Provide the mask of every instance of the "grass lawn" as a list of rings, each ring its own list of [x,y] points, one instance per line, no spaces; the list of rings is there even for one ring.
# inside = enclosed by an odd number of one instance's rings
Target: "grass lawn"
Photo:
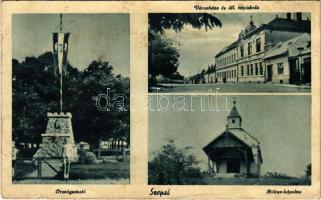
[[[75,163],[71,165],[70,173],[69,178],[71,180],[76,180],[97,179],[129,179],[130,173],[130,162],[128,161],[125,161],[121,162],[106,162],[102,163],[86,164],[81,164]],[[62,176],[62,174],[58,174],[58,176]]]
[[[203,184],[206,185],[311,185],[311,180],[307,178],[278,178],[266,177],[262,177],[260,178],[205,178]]]
[[[100,163],[85,164],[73,163],[71,165],[70,173],[68,182],[63,182],[63,173],[62,169],[55,177],[44,177],[39,180],[36,176],[36,171],[37,167],[31,163],[23,163],[23,166],[19,165],[16,170],[17,177],[14,181],[14,183],[21,184],[25,183],[36,184],[56,184],[61,182],[65,183],[84,184],[88,183],[99,184],[129,184],[130,170],[130,160],[120,162],[114,161],[108,161]],[[34,176],[30,176],[31,173]],[[29,176],[25,175],[29,174]]]

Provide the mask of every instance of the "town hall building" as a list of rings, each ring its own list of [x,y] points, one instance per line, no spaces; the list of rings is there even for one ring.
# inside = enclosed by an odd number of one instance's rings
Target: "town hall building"
[[[251,176],[258,177],[260,173],[261,166],[263,162],[260,146],[260,142],[253,136],[242,128],[242,118],[239,113],[236,107],[236,102],[234,101],[234,105],[231,111],[227,117],[227,122],[226,129],[219,135],[215,138],[207,145],[203,149],[206,154],[208,158],[208,167],[211,172],[217,176],[226,177],[244,176],[247,177]]]
[[[220,51],[215,57],[216,70],[215,74],[216,78],[216,82],[233,83],[237,82],[258,83],[266,82],[279,83],[293,83],[293,75],[298,77],[302,76],[306,79],[299,80],[295,83],[309,83],[309,79],[305,77],[308,76],[311,68],[311,64],[308,59],[312,56],[308,54],[311,47],[306,45],[304,42],[297,42],[296,48],[300,51],[290,58],[293,67],[290,69],[286,69],[277,71],[276,67],[271,67],[271,62],[268,64],[265,62],[271,58],[265,57],[270,51],[280,44],[305,34],[304,38],[307,42],[312,39],[310,35],[311,29],[311,23],[309,19],[302,19],[302,13],[287,13],[286,18],[282,18],[277,15],[273,20],[268,23],[257,26],[253,23],[252,15],[249,24],[240,33],[238,39]],[[290,66],[280,61],[274,66],[285,67]],[[286,72],[288,71],[293,74],[279,74],[283,76],[274,76],[281,72]],[[306,62],[304,63],[303,57],[305,55]],[[302,69],[308,73],[303,74]],[[302,47],[297,45],[302,43]],[[299,50],[303,48],[305,52]],[[290,59],[285,59],[287,63]],[[296,66],[293,65],[296,61]],[[287,48],[285,45],[283,48]]]

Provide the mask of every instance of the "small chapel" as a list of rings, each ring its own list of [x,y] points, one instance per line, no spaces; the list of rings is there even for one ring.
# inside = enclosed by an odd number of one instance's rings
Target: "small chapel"
[[[242,128],[242,118],[239,113],[236,107],[236,102],[234,99],[233,103],[233,107],[227,117],[227,122],[226,129],[215,138],[207,145],[203,149],[206,154],[208,158],[208,166],[209,170],[216,176],[221,177],[259,177],[260,173],[261,166],[263,162],[260,147],[260,142],[253,136]]]

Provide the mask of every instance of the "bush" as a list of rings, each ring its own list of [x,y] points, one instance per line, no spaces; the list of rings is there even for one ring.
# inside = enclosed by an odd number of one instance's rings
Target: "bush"
[[[203,178],[203,174],[200,169],[196,166],[198,163],[195,156],[187,153],[189,148],[177,149],[173,141],[169,141],[169,143],[163,146],[152,161],[148,163],[148,176],[149,184],[171,185],[178,184],[196,184],[201,182]]]
[[[270,178],[279,178],[286,179],[290,179],[293,178],[285,174],[283,174],[276,172],[267,172],[265,176],[265,177]]]
[[[77,153],[78,155],[78,162],[82,164],[85,164],[86,162],[86,151],[82,149],[79,149]]]
[[[306,175],[306,177],[311,177],[311,164],[310,164],[308,165],[307,165],[305,173]]]
[[[96,155],[92,152],[87,152],[85,155],[85,163],[89,164],[94,163],[97,161]]]

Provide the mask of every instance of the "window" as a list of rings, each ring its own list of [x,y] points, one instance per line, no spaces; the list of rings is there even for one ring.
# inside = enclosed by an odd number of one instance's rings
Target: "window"
[[[261,38],[257,38],[259,39],[256,39],[256,52],[260,52],[261,50]]]
[[[283,63],[278,63],[277,66],[278,74],[283,74],[284,72],[284,68]]]
[[[249,65],[251,66],[251,75],[253,75],[253,64]]]
[[[249,76],[250,75],[249,70],[249,65],[247,65],[247,76]]]
[[[240,57],[244,57],[244,46],[240,46]]]
[[[260,64],[260,75],[263,75],[263,66],[261,61]]]
[[[250,43],[252,42],[248,43],[248,55],[251,55],[252,53],[252,43]]]
[[[258,65],[259,64],[255,63],[255,75],[258,75],[259,71],[258,69]]]
[[[244,70],[242,65],[241,68],[241,76],[244,76]]]

